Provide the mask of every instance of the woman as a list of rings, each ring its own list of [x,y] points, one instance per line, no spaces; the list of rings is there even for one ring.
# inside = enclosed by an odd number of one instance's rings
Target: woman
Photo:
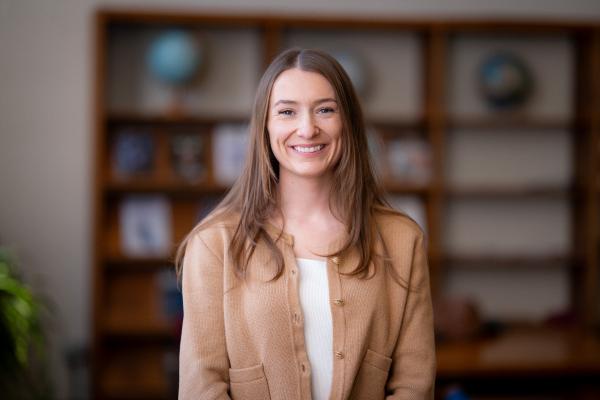
[[[180,350],[180,399],[419,399],[432,398],[435,370],[432,311],[424,237],[416,222],[390,208],[374,177],[360,105],[348,76],[334,59],[322,51],[293,48],[282,53],[269,65],[258,86],[250,127],[250,146],[246,165],[242,175],[218,207],[187,236],[177,254],[185,311]]]

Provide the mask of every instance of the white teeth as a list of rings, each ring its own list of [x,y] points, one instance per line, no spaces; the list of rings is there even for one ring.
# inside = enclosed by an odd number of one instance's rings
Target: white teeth
[[[315,152],[320,150],[325,146],[323,145],[316,145],[318,146],[307,147],[297,146],[293,146],[294,149],[299,152],[306,153],[310,153]]]

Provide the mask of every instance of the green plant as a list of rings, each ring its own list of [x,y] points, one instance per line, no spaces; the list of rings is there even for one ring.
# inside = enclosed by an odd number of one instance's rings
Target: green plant
[[[45,338],[42,326],[42,315],[46,309],[43,303],[23,281],[18,274],[15,260],[6,249],[0,248],[0,393],[3,393],[3,398],[26,399],[48,399],[52,398],[47,372],[44,367],[45,357]]]

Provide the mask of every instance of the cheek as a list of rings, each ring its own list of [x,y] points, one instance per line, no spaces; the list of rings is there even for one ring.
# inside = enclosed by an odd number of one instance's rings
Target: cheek
[[[333,138],[332,139],[336,142],[336,146],[334,158],[334,162],[340,161],[344,146],[343,133],[341,126],[336,132]]]
[[[285,146],[285,142],[287,137],[285,127],[277,124],[273,124],[268,126],[269,138],[271,145],[274,151],[276,147],[282,148],[281,147]]]
[[[270,148],[272,153],[279,162],[281,162],[281,152],[282,152],[280,143],[279,142],[277,132],[272,129],[274,128],[271,128],[267,130]]]
[[[342,134],[343,129],[343,125],[341,120],[338,116],[338,118],[332,119],[328,121],[327,122],[327,128],[330,133],[331,137],[334,139],[340,139]]]

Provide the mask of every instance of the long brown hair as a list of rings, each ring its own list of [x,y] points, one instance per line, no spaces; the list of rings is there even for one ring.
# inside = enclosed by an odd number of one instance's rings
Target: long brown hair
[[[229,247],[230,255],[235,264],[235,274],[240,277],[245,277],[247,267],[258,240],[263,239],[272,252],[279,270],[273,279],[277,279],[283,271],[283,256],[274,239],[267,233],[266,226],[270,217],[281,211],[277,203],[277,187],[280,165],[271,150],[267,128],[267,118],[271,91],[277,77],[286,70],[296,68],[304,71],[320,73],[332,86],[339,105],[342,122],[342,153],[339,161],[334,166],[329,210],[347,227],[347,241],[334,253],[323,256],[338,256],[355,245],[360,255],[358,266],[348,274],[366,276],[369,264],[374,255],[374,245],[378,230],[374,222],[374,211],[396,213],[385,199],[383,189],[376,179],[369,153],[364,119],[358,97],[346,72],[332,56],[320,50],[295,48],[282,52],[273,60],[264,73],[259,83],[254,101],[249,130],[249,145],[245,166],[241,175],[224,198],[209,215],[190,232],[178,247],[175,259],[177,273],[181,278],[183,257],[189,240],[196,233],[230,212],[239,214],[239,221]]]

